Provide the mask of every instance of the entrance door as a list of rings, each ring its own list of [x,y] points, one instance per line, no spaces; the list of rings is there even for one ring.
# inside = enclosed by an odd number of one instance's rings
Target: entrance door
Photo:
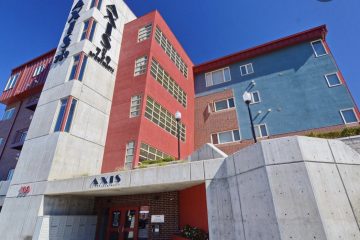
[[[138,238],[137,233],[138,235],[138,218],[139,210],[138,208],[120,207],[114,207],[110,209],[109,216],[109,221],[107,239],[110,240],[137,240]]]

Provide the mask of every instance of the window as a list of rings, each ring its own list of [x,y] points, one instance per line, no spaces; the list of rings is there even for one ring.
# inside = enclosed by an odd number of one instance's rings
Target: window
[[[358,120],[355,112],[353,108],[349,108],[351,109],[346,109],[340,110],[341,115],[343,120],[345,124],[356,123],[358,122]]]
[[[90,9],[96,7],[97,7],[99,11],[101,9],[102,1],[103,0],[91,0],[91,2]]]
[[[187,95],[181,87],[177,84],[175,80],[173,80],[168,73],[164,71],[162,67],[156,60],[152,59],[152,62],[150,72],[154,79],[158,81],[177,101],[185,107],[186,107],[187,103]]]
[[[65,98],[60,100],[60,107],[54,130],[54,132],[62,131],[69,132],[70,130],[74,114],[77,102],[77,100],[71,97],[67,98]]]
[[[139,161],[141,162],[147,160],[157,160],[167,158],[174,158],[174,157],[163,152],[147,144],[143,143],[142,143],[140,148],[140,152]]]
[[[228,98],[230,99],[220,100],[222,101],[217,101],[214,103],[215,109],[215,111],[219,111],[228,109],[233,108],[235,107],[234,100],[234,98]]]
[[[2,121],[8,120],[11,119],[15,111],[15,108],[9,108],[11,109],[7,109],[4,113],[2,117]]]
[[[0,138],[0,146],[1,146],[4,140],[3,138]]]
[[[260,95],[259,91],[254,91],[256,92],[251,92],[251,104],[255,104],[261,102]]]
[[[207,87],[223,83],[229,81],[231,81],[231,77],[230,70],[228,67],[223,69],[218,70],[208,73],[205,74],[206,82],[206,87]]]
[[[145,112],[145,116],[146,118],[162,128],[174,136],[177,137],[177,122],[174,115],[172,114],[158,103],[151,98],[149,96],[147,99]],[[186,138],[186,128],[184,124],[183,123],[179,123],[180,127],[180,139],[184,142]]]
[[[331,73],[333,74],[329,74],[325,75],[326,80],[329,87],[332,87],[337,86],[342,84],[338,75],[338,73]]]
[[[33,77],[37,76],[41,74],[45,68],[42,64],[41,66],[36,67],[35,71],[34,69]]]
[[[13,141],[12,143],[14,144],[18,144],[22,143],[20,144],[24,143],[27,135],[28,129],[23,129],[18,131],[17,131]]]
[[[125,163],[128,164],[129,164],[130,162],[131,166],[134,158],[135,144],[135,143],[136,142],[132,141],[126,144],[126,152]]]
[[[186,79],[188,76],[188,67],[173,46],[160,29],[159,27],[156,27],[155,35],[155,39],[159,45],[160,45],[171,60],[176,66],[179,70],[184,76]]]
[[[141,96],[134,96],[132,97],[131,97],[130,114],[130,118],[131,118],[139,116],[140,112],[141,100]]]
[[[243,76],[254,73],[254,71],[252,63],[251,63],[244,65],[240,66],[241,76]]]
[[[312,46],[313,49],[316,57],[321,57],[319,56],[327,55],[327,52],[323,44],[322,40],[319,40],[311,42]]]
[[[89,19],[84,22],[84,25],[83,30],[80,41],[81,40],[88,39],[90,41],[92,41],[94,36],[96,25],[96,21],[92,20],[94,19]]]
[[[147,63],[147,58],[148,60],[147,56],[143,56],[143,57],[136,59],[135,64],[134,76],[138,76],[144,74],[146,71],[147,65],[146,67]]]
[[[255,130],[256,137],[259,138],[268,137],[268,133],[267,129],[266,124],[259,124],[261,125],[256,125],[254,126]]]
[[[12,180],[14,172],[14,169],[10,169],[8,172],[7,181]]]
[[[19,76],[18,72],[17,74],[12,75],[8,80],[8,81],[5,87],[4,91],[6,91],[13,88],[16,84],[17,80]]]
[[[84,74],[87,62],[87,56],[83,54],[78,54],[80,55],[75,55],[73,58],[73,64],[69,78],[69,81],[72,80],[76,79],[82,82]]]
[[[145,40],[150,38],[152,29],[152,24],[149,24],[139,29],[138,34],[138,42],[141,42]]]
[[[222,144],[229,143],[233,142],[240,141],[240,134],[239,130],[231,130],[233,131],[228,131],[212,134],[211,139],[212,137],[212,143],[215,144]]]

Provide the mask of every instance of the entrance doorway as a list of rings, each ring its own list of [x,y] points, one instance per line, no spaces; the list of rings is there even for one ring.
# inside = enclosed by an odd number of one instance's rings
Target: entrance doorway
[[[112,207],[109,211],[109,216],[110,220],[108,225],[107,236],[106,240],[138,240],[138,222],[139,208],[135,207]]]

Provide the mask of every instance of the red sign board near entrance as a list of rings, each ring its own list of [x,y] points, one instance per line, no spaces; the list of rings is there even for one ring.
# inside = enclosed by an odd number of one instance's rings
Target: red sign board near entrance
[[[21,186],[19,190],[18,196],[16,197],[25,197],[31,190],[30,186]]]

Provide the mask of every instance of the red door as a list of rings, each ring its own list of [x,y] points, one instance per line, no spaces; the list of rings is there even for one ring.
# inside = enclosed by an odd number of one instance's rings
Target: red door
[[[109,216],[108,232],[107,236],[107,240],[137,240],[138,238],[137,233],[138,235],[138,217],[139,209],[130,207],[114,207],[110,209]]]

